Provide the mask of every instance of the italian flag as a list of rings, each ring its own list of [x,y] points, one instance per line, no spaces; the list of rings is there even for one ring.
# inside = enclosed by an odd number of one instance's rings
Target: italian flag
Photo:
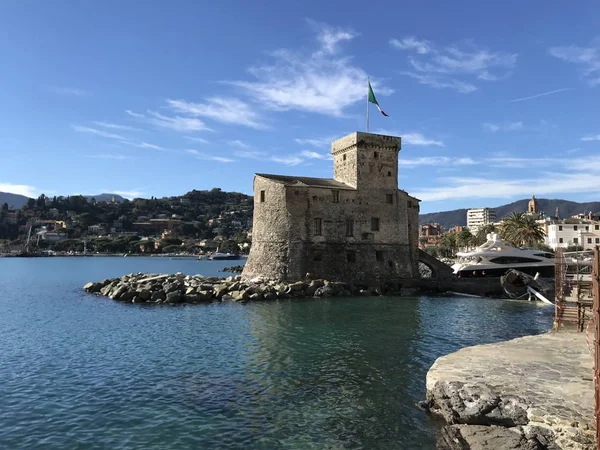
[[[375,96],[371,86],[370,81],[368,81],[368,102],[375,104],[383,116],[388,117],[389,117],[381,108],[378,103]]]

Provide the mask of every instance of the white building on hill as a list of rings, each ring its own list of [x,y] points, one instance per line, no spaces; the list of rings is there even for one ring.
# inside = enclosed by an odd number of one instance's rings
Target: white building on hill
[[[482,226],[489,224],[493,224],[496,220],[496,214],[494,209],[490,208],[476,208],[467,210],[467,227],[472,234],[476,234]]]

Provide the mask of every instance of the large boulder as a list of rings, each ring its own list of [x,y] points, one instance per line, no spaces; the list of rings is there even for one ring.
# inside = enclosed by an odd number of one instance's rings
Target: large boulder
[[[325,285],[323,280],[312,280],[305,290],[305,294],[308,296],[314,296],[316,291],[321,287]]]
[[[148,289],[142,289],[137,292],[139,300],[144,301],[144,302],[150,300],[152,296],[152,292]]]
[[[124,293],[128,292],[128,288],[126,284],[120,283],[110,292],[109,297],[110,298],[114,300],[119,300]]]
[[[183,299],[179,290],[175,290],[177,291],[168,292],[166,295],[166,302],[175,304],[176,303],[181,303]]]
[[[160,290],[159,291],[153,292],[151,296],[151,301],[158,303],[166,300],[166,294],[164,291]]]
[[[229,289],[228,285],[224,284],[218,284],[213,287],[214,296],[218,299],[222,299],[224,295],[228,293]]]

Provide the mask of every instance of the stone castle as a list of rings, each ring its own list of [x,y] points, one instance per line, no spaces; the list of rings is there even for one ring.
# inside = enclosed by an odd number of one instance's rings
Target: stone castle
[[[355,132],[332,142],[334,169],[333,179],[261,174],[256,174],[254,180],[254,213],[251,250],[242,275],[245,279],[260,276],[273,279],[291,281],[305,279],[308,273],[310,277],[349,282],[374,282],[418,277],[418,246],[419,200],[398,189],[398,157],[401,146],[401,138],[360,132]]]

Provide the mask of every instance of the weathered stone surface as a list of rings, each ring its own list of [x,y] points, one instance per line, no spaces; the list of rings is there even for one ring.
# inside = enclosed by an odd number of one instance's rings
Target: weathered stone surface
[[[168,292],[166,295],[166,302],[169,303],[179,303],[182,301],[182,297],[180,292],[178,291],[171,291],[173,292]]]
[[[151,301],[159,303],[157,302],[160,302],[166,300],[166,294],[164,291],[160,290],[159,291],[153,292],[151,296]]]
[[[496,344],[483,345],[466,348],[437,359],[427,374],[427,395],[431,413],[440,414],[449,424],[465,424],[460,427],[450,428],[446,433],[459,433],[469,446],[448,448],[486,449],[506,447],[486,447],[482,442],[488,439],[491,443],[496,437],[478,438],[484,435],[478,425],[503,425],[521,436],[520,447],[509,447],[505,448],[591,450],[596,448],[594,436],[592,362],[585,340],[585,333],[561,331],[526,337]]]
[[[438,449],[443,450],[541,450],[545,448],[533,440],[526,439],[519,431],[504,427],[475,425],[471,426],[463,425],[451,425],[443,428],[438,443]]]

